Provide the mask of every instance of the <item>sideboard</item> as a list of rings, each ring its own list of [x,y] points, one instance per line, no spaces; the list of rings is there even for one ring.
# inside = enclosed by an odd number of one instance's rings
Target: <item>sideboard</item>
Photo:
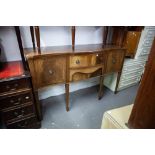
[[[38,89],[43,87],[51,85],[60,84],[60,83],[65,84],[66,96],[66,111],[69,111],[69,86],[71,82],[83,80],[94,77],[100,77],[99,86],[98,99],[101,99],[103,95],[103,84],[105,75],[113,72],[117,72],[118,74],[116,87],[114,92],[116,93],[119,82],[124,60],[126,49],[121,46],[111,45],[107,45],[106,42],[107,37],[106,28],[104,29],[103,44],[75,45],[75,29],[74,25],[71,30],[72,30],[72,45],[62,46],[40,47],[40,35],[39,26],[35,27],[35,30],[31,25],[30,30],[33,44],[33,48],[23,48],[21,43],[21,48],[25,56],[26,60],[26,65],[28,65],[32,77],[32,81],[34,90],[34,93],[37,97]],[[40,104],[38,100],[38,114],[42,115],[41,114]],[[19,38],[22,36],[17,34]],[[37,48],[35,44],[36,39]],[[35,36],[34,34],[35,31]],[[40,118],[41,120],[41,115]]]
[[[91,45],[76,45],[73,50],[71,46],[66,46],[48,47],[41,49],[42,53],[39,53],[33,49],[24,49],[24,51],[29,67],[31,73],[34,90],[37,91],[39,88],[54,84],[63,83],[65,84],[66,92],[66,110],[69,111],[69,86],[70,82],[78,81],[87,79],[93,77],[100,76],[100,80],[98,97],[100,100],[103,95],[103,85],[104,75],[110,73],[114,72],[118,72],[117,83],[119,83],[122,68],[126,49],[111,45],[107,45],[103,46],[102,44],[93,44]],[[117,85],[115,90],[117,90],[118,84]]]

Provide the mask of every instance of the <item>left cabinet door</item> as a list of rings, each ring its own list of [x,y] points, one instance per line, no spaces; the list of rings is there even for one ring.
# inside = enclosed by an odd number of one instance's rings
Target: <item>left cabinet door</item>
[[[66,56],[56,55],[43,55],[34,59],[34,63],[36,82],[38,88],[46,86],[53,84],[61,83],[65,83],[66,79]]]

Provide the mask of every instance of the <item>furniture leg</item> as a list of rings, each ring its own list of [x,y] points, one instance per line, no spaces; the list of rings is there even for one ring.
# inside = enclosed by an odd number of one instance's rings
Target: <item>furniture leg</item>
[[[30,26],[31,39],[32,39],[33,48],[35,51],[35,43],[34,34],[34,30],[33,26]]]
[[[69,111],[69,83],[67,83],[65,84],[66,96],[66,111]]]
[[[40,35],[39,26],[35,26],[35,31],[36,39],[37,43],[38,53],[41,54],[40,41]]]
[[[38,91],[36,89],[34,92],[35,99],[33,100],[35,100],[35,104],[37,113],[38,120],[41,121],[43,119],[42,112],[41,108],[42,110],[41,105],[38,98]]]
[[[103,86],[104,76],[102,75],[101,74],[100,79],[99,90],[98,97],[99,101],[103,96]]]

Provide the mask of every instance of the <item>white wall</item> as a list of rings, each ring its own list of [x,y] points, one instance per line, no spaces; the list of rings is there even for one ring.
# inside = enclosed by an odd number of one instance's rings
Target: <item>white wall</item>
[[[41,42],[41,46],[46,46],[67,45],[71,45],[71,27],[61,26],[55,27],[57,26],[53,26],[51,27],[47,26],[45,27],[40,27]],[[19,50],[16,38],[15,32],[13,27],[0,27],[0,44],[2,48],[2,60],[5,61],[12,61],[19,60],[21,59]],[[91,44],[102,43],[102,36],[103,34],[102,27],[93,27],[85,26],[87,27],[81,26],[83,27],[76,27],[76,34],[75,43],[78,44]],[[39,98],[42,99],[52,96],[53,96],[65,93],[64,85],[55,85],[57,86],[52,86],[44,88],[40,90],[39,91]],[[80,89],[81,89],[95,85],[99,82],[98,78],[94,78],[87,80],[74,83],[71,84],[70,91],[74,91]],[[20,27],[23,44],[24,47],[32,47],[32,43],[30,33],[29,27],[23,26],[24,27]]]

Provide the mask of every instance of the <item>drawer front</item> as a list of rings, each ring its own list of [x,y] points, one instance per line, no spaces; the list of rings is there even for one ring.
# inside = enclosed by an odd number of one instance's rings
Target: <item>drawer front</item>
[[[7,97],[0,100],[0,109],[4,109],[12,107],[19,106],[22,104],[30,102],[34,101],[33,100],[33,96],[31,91],[26,91],[28,92],[23,92],[19,94],[11,95]]]
[[[102,53],[98,53],[94,54],[90,54],[82,55],[78,55],[70,56],[70,68],[76,68],[89,67],[103,64],[104,62],[104,58]]]
[[[111,51],[109,52],[108,53],[107,60],[106,69],[106,73],[115,72],[116,71],[120,71],[121,69],[124,58],[124,51]]]
[[[26,88],[30,88],[30,82],[28,78],[27,79],[25,78],[23,79],[21,79],[9,81],[0,83],[0,94],[13,92],[14,91]]]
[[[19,108],[14,108],[16,109],[2,111],[2,115],[4,120],[9,122],[10,121],[13,119],[20,119],[29,114],[33,114],[34,112],[34,106],[32,104],[31,102],[31,104],[23,106]]]
[[[38,123],[37,119],[35,115],[32,115],[32,116],[25,118],[25,119],[14,122],[8,123],[6,124],[7,128],[14,129],[24,129],[33,128],[36,126],[34,125]]]
[[[36,79],[33,80],[37,80],[37,86],[38,88],[41,87],[53,84],[62,83],[64,83],[66,78],[66,57],[64,56],[58,55],[60,56],[48,56],[40,58],[35,60],[35,67],[36,75]]]

